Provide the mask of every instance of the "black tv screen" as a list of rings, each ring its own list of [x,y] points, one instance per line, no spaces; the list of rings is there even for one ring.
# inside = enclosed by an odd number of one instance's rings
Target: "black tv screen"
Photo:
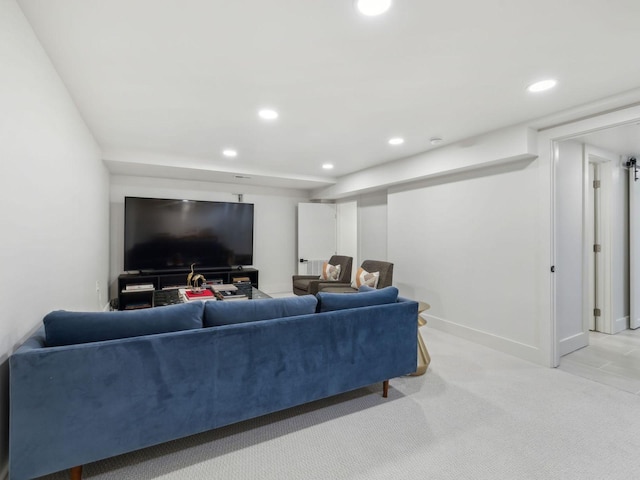
[[[125,197],[124,254],[124,270],[157,271],[188,270],[193,263],[196,270],[253,265],[253,234],[254,204],[240,203]]]

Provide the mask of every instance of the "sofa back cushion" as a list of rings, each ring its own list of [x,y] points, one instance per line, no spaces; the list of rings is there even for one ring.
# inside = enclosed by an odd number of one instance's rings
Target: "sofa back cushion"
[[[147,309],[127,311],[99,312],[86,312],[54,311],[45,316],[44,321],[46,346],[58,346],[93,342],[146,335],[193,329],[202,328],[203,302],[194,302]]]
[[[204,312],[204,326],[209,327],[286,317],[315,313],[317,302],[316,297],[311,295],[268,299],[244,300],[246,301],[236,300],[211,301],[205,303]]]
[[[319,292],[316,296],[318,299],[318,312],[325,312],[360,307],[396,303],[398,296],[398,288],[391,286],[380,289],[371,289],[368,291],[360,291],[356,293],[341,293]]]

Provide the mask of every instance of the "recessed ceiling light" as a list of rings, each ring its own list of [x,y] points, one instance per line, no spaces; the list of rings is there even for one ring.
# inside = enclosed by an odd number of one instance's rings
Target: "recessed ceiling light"
[[[380,15],[386,12],[391,6],[392,0],[356,0],[356,6],[359,11],[364,15],[369,16],[375,16]]]
[[[396,138],[392,138],[387,142],[391,145],[399,145],[404,143],[404,139],[399,137],[394,137]]]
[[[431,137],[430,140],[429,139],[431,145],[437,145],[441,143],[442,143],[443,139],[440,137]]]
[[[324,169],[329,170],[334,168],[334,165],[330,163],[326,163],[322,165],[323,170]]]
[[[269,120],[273,120],[278,118],[278,112],[272,109],[261,109],[258,113],[258,114],[262,119]]]
[[[238,154],[236,150],[232,149],[226,149],[222,152],[224,156],[234,158],[232,157],[237,157]]]
[[[548,80],[543,80],[532,84],[527,87],[527,91],[534,93],[545,91],[550,89],[556,86],[557,81],[553,79],[546,79]]]

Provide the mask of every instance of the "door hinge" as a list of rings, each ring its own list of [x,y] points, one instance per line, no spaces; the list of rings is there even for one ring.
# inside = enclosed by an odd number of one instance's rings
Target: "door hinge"
[[[593,188],[596,189],[600,188],[601,186],[601,181],[599,180],[594,180],[593,183]]]
[[[594,308],[593,315],[596,317],[600,317],[601,315],[601,310],[598,308]]]
[[[599,244],[594,244],[593,247],[593,252],[596,253],[600,253],[601,251],[601,245]]]

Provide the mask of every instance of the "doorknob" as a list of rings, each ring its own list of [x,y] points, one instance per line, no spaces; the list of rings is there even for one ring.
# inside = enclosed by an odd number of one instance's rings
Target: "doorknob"
[[[300,263],[304,263],[308,262],[308,260],[301,258],[299,260]]]

